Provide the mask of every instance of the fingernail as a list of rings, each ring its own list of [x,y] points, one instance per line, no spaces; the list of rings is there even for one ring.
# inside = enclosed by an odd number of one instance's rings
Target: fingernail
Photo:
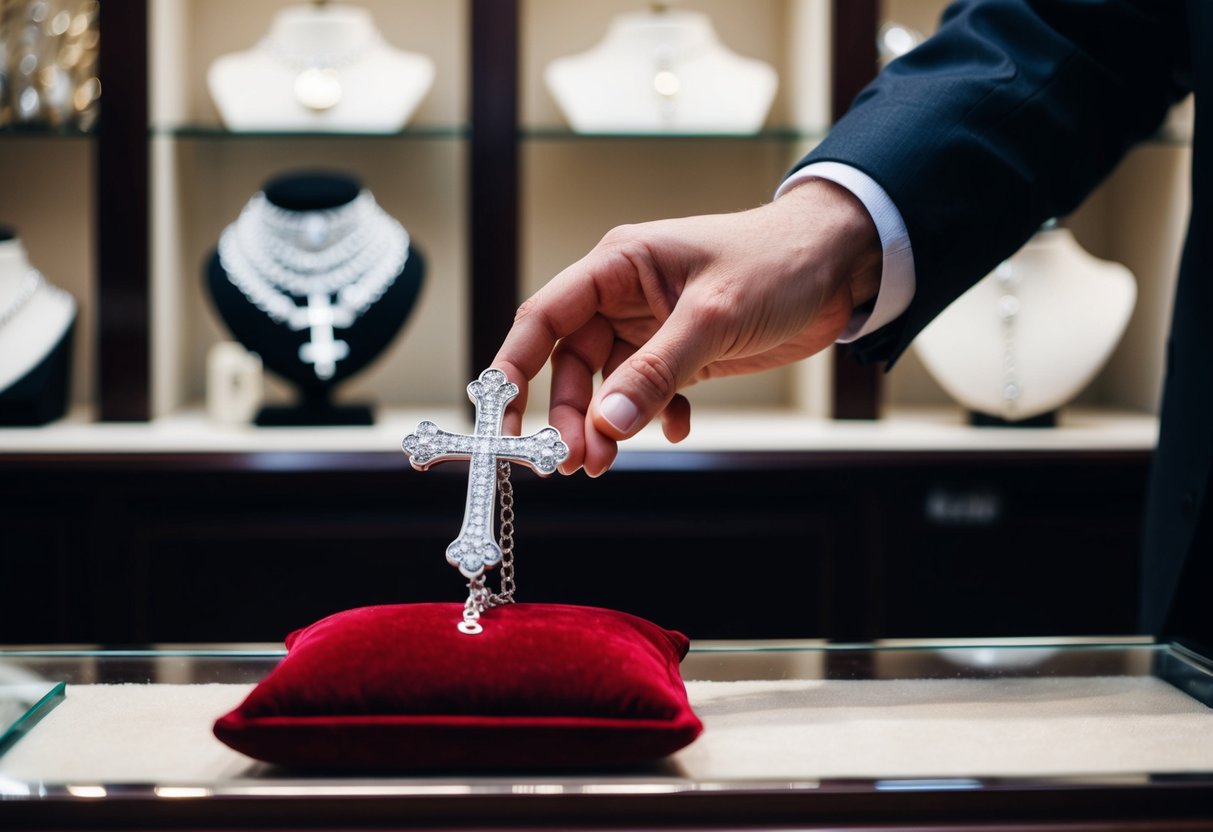
[[[607,395],[600,405],[600,413],[614,428],[622,433],[627,433],[634,425],[640,414],[639,410],[633,402],[621,393]]]

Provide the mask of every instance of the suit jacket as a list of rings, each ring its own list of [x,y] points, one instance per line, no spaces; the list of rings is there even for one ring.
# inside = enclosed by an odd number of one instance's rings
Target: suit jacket
[[[936,36],[889,66],[860,95],[824,141],[797,166],[831,159],[862,169],[885,188],[905,220],[914,254],[917,294],[901,318],[853,345],[861,360],[894,360],[937,313],[1026,241],[1047,218],[1069,214],[1112,169],[1132,145],[1156,132],[1169,107],[1189,91],[1196,91],[1192,214],[1181,268],[1168,347],[1159,444],[1152,466],[1143,545],[1142,626],[1147,633],[1167,631],[1178,591],[1192,575],[1193,563],[1213,556],[1209,522],[1200,527],[1213,458],[1213,234],[1208,202],[1213,183],[1210,165],[1208,111],[1199,108],[1200,90],[1213,84],[1213,4],[1203,0],[974,0],[950,6]]]

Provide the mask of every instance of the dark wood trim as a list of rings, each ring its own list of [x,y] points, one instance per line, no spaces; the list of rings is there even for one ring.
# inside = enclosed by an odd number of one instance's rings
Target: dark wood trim
[[[907,471],[960,469],[979,470],[994,465],[1017,471],[1035,471],[1041,466],[1062,464],[1121,471],[1127,466],[1144,475],[1153,454],[1147,450],[924,450],[672,451],[621,451],[611,471],[635,473],[710,473],[845,470],[876,468]],[[405,471],[409,467],[402,453],[391,451],[292,451],[204,452],[68,452],[0,453],[0,468],[6,471],[119,472],[229,472],[246,471],[313,473],[359,473]],[[441,465],[434,471],[466,478],[466,470]],[[522,467],[515,474],[523,478],[535,476]]]
[[[834,393],[832,418],[842,420],[874,420],[879,418],[883,396],[883,375],[884,363],[861,365],[845,346],[836,346],[833,351],[834,369]]]
[[[673,785],[669,793],[647,794],[580,794],[575,791],[539,796],[512,792],[507,778],[497,794],[428,795],[350,794],[333,797],[285,787],[282,794],[221,794],[194,800],[154,799],[147,787],[111,787],[109,800],[77,800],[55,786],[46,797],[0,802],[0,818],[8,827],[161,829],[169,827],[326,828],[340,826],[356,816],[359,828],[402,829],[420,824],[454,828],[489,828],[600,829],[605,825],[636,829],[667,825],[690,830],[751,829],[792,826],[804,829],[924,830],[987,829],[993,832],[1044,832],[1049,829],[1082,832],[1142,832],[1147,829],[1175,832],[1209,828],[1212,785],[1208,777],[1197,776],[1188,781],[1123,784],[1115,781],[1066,784],[1044,781],[984,781],[975,789],[935,789],[893,788],[897,781],[827,780],[808,788],[730,787],[696,790]]]
[[[836,121],[845,113],[860,90],[875,77],[878,61],[876,36],[878,28],[878,0],[833,0],[832,27],[833,70],[831,83],[832,117]]]
[[[102,421],[143,421],[150,418],[149,214],[148,121],[148,3],[106,0],[100,6],[99,75],[104,89],[96,141],[95,229],[97,272],[96,308],[97,312],[97,398]]]
[[[474,378],[490,363],[510,327],[518,299],[519,273],[519,172],[517,130],[518,117],[519,7],[517,0],[471,0],[471,82],[470,95],[471,127],[468,244],[469,248],[471,345],[467,378]]]
[[[876,74],[878,62],[876,36],[879,24],[877,0],[833,0],[832,19],[832,43],[833,65],[831,95],[832,118],[836,122],[845,113],[858,93]],[[877,419],[880,414],[883,365],[861,366],[844,347],[835,347],[834,352],[834,396],[832,414],[835,419]]]

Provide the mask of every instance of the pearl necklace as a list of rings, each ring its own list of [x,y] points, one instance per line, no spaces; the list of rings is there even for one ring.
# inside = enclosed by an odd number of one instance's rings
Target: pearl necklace
[[[333,338],[333,328],[348,328],[385,293],[403,269],[408,257],[409,237],[403,226],[379,207],[368,190],[363,190],[355,200],[339,208],[306,212],[289,211],[270,204],[262,192],[255,194],[235,221],[221,235],[218,248],[219,261],[229,281],[255,306],[273,321],[294,331],[311,329],[309,341],[300,347],[299,360],[313,364],[317,377],[325,381],[335,374],[336,362],[348,356],[348,344]],[[306,298],[306,305],[296,304],[296,298]]]
[[[35,268],[29,267],[16,293],[0,311],[0,328],[2,328],[15,318],[30,301],[39,289],[46,284],[42,274]]]
[[[997,311],[1002,323],[1003,339],[1003,377],[1001,391],[1004,418],[1013,418],[1022,390],[1017,368],[1015,349],[1015,321],[1021,310],[1021,301],[1016,293],[1021,279],[1010,262],[1003,262],[995,270],[996,279],[1001,293],[997,303]]]

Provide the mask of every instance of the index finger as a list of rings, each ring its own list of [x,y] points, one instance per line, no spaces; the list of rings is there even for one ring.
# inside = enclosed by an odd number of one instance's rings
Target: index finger
[[[520,395],[508,406],[504,428],[515,435],[520,432],[522,414],[525,409],[528,383],[538,374],[551,355],[558,341],[577,331],[593,319],[600,305],[599,295],[593,269],[589,255],[564,270],[522,304],[516,313],[514,322],[491,365],[503,370],[520,387]]]

